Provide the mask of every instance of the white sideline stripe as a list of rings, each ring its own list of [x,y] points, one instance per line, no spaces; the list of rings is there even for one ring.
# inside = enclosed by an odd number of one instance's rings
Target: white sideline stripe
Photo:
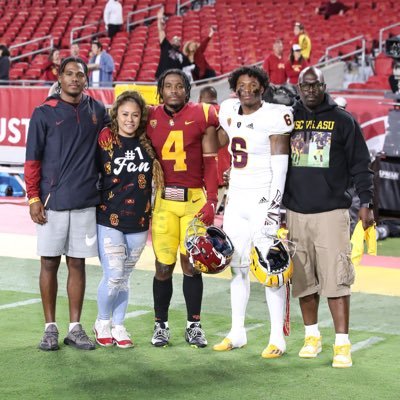
[[[352,345],[352,352],[355,352],[362,349],[368,348],[372,346],[377,343],[381,342],[385,340],[384,338],[380,337],[373,336],[364,341],[358,342]]]
[[[140,310],[132,312],[126,314],[125,317],[126,318],[133,318],[150,313],[150,311]]]
[[[31,299],[23,301],[12,303],[8,304],[0,305],[0,310],[5,309],[13,308],[17,307],[22,306],[33,304],[41,302],[41,299],[39,298],[35,299]]]
[[[250,332],[251,331],[265,326],[265,324],[259,323],[261,324],[256,324],[252,325],[247,328],[246,327],[246,332]],[[219,332],[215,335],[222,337],[226,337],[229,332]]]

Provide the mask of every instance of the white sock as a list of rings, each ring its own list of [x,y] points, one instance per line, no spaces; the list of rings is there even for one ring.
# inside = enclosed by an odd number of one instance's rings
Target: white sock
[[[58,326],[56,322],[51,322],[49,323],[45,323],[45,330],[47,330],[47,328],[51,325],[55,325],[57,328],[58,330]]]
[[[194,323],[200,323],[200,320],[196,321],[187,321],[187,328],[190,328],[190,325]]]
[[[336,334],[335,339],[335,345],[338,346],[350,344],[349,337],[349,335],[347,334]]]
[[[71,330],[77,325],[81,323],[79,322],[73,322],[69,324],[69,332],[71,332]]]
[[[233,275],[230,286],[231,293],[232,323],[232,331],[236,331],[244,329],[245,315],[250,293],[250,279],[248,273],[249,270],[247,266],[243,268],[235,268],[235,272],[232,271]]]
[[[285,312],[286,294],[286,286],[284,285],[279,288],[266,287],[265,292],[270,318],[270,336],[269,343],[276,345],[281,351],[286,351],[286,343],[284,337],[283,329]]]
[[[321,336],[320,333],[318,326],[318,323],[311,325],[305,325],[305,335],[306,337],[310,336],[319,337]]]

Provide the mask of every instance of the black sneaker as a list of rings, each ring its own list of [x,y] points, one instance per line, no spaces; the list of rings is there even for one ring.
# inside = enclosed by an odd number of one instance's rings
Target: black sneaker
[[[56,325],[52,324],[50,325],[49,325],[45,331],[40,343],[39,344],[38,348],[44,351],[54,351],[59,349],[58,340],[59,333],[57,328]]]
[[[88,337],[86,333],[83,329],[81,324],[77,324],[68,334],[65,338],[64,340],[64,344],[73,346],[74,347],[78,349],[85,350],[94,350],[96,346],[94,342]]]
[[[202,348],[207,346],[208,343],[203,330],[200,323],[198,322],[194,322],[188,327],[190,328],[186,328],[185,337],[186,341],[193,347],[198,347]]]
[[[165,323],[161,322],[156,322],[154,328],[154,332],[152,337],[151,342],[155,347],[164,347],[168,346],[170,337],[170,332],[168,327],[166,327]]]

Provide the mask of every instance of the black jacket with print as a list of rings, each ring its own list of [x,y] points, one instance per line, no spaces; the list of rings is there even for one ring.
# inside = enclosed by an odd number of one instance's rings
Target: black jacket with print
[[[294,129],[291,134],[291,158],[287,175],[283,203],[285,207],[293,211],[306,214],[324,212],[344,208],[349,208],[351,204],[351,196],[347,189],[354,184],[361,203],[371,202],[373,197],[373,173],[369,168],[370,156],[360,127],[350,113],[338,107],[329,95],[325,93],[325,100],[313,110],[306,108],[300,99],[294,106]]]

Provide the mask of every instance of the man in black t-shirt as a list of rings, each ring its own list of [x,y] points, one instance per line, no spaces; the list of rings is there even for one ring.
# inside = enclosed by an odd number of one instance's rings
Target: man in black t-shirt
[[[158,67],[156,73],[156,80],[165,71],[171,69],[178,69],[182,70],[182,68],[191,64],[187,57],[180,51],[181,43],[181,38],[175,35],[170,42],[166,37],[165,28],[164,9],[165,8],[161,7],[157,15],[157,23],[159,35],[160,47],[160,58]]]

